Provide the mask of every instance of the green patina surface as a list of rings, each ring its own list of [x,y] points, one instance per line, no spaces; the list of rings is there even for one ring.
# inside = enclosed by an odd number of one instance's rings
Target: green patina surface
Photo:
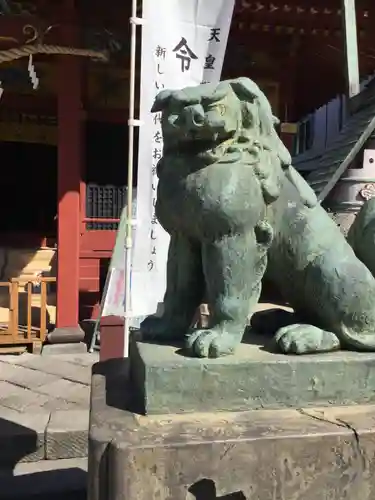
[[[233,356],[203,360],[180,355],[178,347],[139,342],[132,345],[131,354],[132,391],[141,397],[141,411],[148,414],[161,414],[195,412],[236,411],[254,410],[273,408],[344,405],[375,403],[375,353],[338,352],[321,355],[294,356],[273,353],[263,349],[259,342],[259,337],[249,336],[238,348]]]
[[[317,202],[316,195],[291,165],[291,158],[275,131],[276,119],[265,96],[254,82],[245,78],[222,82],[218,85],[208,84],[177,91],[163,91],[157,97],[152,111],[162,113],[162,126],[164,141],[163,157],[158,166],[159,181],[156,214],[161,224],[171,235],[167,272],[167,288],[164,301],[165,311],[161,318],[149,317],[140,325],[144,338],[158,341],[175,340],[184,341],[189,355],[204,358],[216,358],[234,353],[243,336],[247,319],[258,302],[263,278],[278,290],[295,311],[294,315],[273,330],[279,352],[299,354],[320,353],[342,349],[358,351],[375,351],[375,280],[371,272],[374,243],[372,224],[366,224],[366,252],[359,243],[364,237],[362,229],[355,233],[354,251],[331,218]],[[212,313],[212,323],[209,328],[190,330],[192,317],[205,296]],[[235,363],[235,357],[230,357],[225,363]]]

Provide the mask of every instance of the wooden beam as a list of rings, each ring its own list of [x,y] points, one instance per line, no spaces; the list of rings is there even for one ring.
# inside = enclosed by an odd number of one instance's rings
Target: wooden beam
[[[342,0],[342,7],[344,27],[345,45],[347,72],[347,85],[349,98],[357,95],[360,91],[359,66],[358,49],[357,28],[356,13],[355,0]]]

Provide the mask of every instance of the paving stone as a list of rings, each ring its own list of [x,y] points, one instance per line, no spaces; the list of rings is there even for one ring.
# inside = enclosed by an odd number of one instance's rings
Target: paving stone
[[[26,411],[30,407],[41,407],[50,399],[46,395],[37,393],[28,389],[23,388],[8,382],[0,381],[0,405],[14,410],[21,411]]]
[[[70,402],[89,405],[90,393],[90,388],[86,386],[79,384],[74,383],[68,380],[61,379],[52,383],[42,386],[35,389],[36,392],[52,397],[59,397],[65,400]]]
[[[45,437],[47,425],[50,417],[49,412],[45,412],[29,414],[25,414],[9,409],[0,407],[0,465],[3,467],[8,466],[13,467],[20,461],[37,461],[45,459]]]
[[[78,457],[86,457],[88,453],[88,440],[89,410],[71,410],[69,411],[60,411],[52,412],[46,431],[46,438],[45,442],[46,450],[46,458],[49,460],[54,460]]]
[[[83,366],[87,366],[91,368],[93,364],[99,361],[99,355],[98,351],[93,353],[88,353],[77,355],[59,355],[59,360],[66,361],[73,364],[77,364]]]
[[[25,389],[20,388],[9,382],[5,381],[0,381],[0,405],[2,399],[15,394],[15,392],[18,394],[25,390]]]
[[[3,363],[14,365],[17,364],[24,362],[24,358],[27,357],[31,356],[31,354],[27,353],[22,353],[24,354],[16,355],[4,355],[0,356],[0,362]]]
[[[61,378],[87,385],[91,384],[91,366],[80,366],[61,359],[56,357],[48,356],[45,357],[41,356],[29,355],[27,356],[23,356],[23,362],[19,361],[17,364],[46,373],[59,376]]]
[[[56,381],[59,377],[47,373],[17,365],[12,365],[5,363],[0,363],[0,380],[10,382],[18,386],[30,389]]]
[[[79,410],[86,409],[87,411],[87,404],[81,405],[78,403],[68,401],[62,398],[52,398],[47,401],[43,406],[44,411],[45,410],[51,411],[64,410]]]
[[[87,455],[87,436],[90,389],[91,366],[98,360],[98,353],[90,354],[86,353],[73,355],[53,355],[45,357],[28,354],[17,356],[0,356],[0,468],[9,468],[8,473],[19,460],[39,461],[44,459],[48,448],[49,458],[59,458],[82,457]],[[20,428],[18,440],[14,446],[14,431],[8,432],[10,424],[3,415],[17,416],[25,425],[20,424],[16,429]],[[47,447],[45,439],[47,422],[52,414],[54,415],[48,435],[49,439]],[[38,434],[32,429],[39,423]],[[1,437],[9,435],[6,442]],[[27,423],[31,417],[32,424]],[[2,491],[0,487],[0,500]],[[0,482],[3,486],[1,477]]]

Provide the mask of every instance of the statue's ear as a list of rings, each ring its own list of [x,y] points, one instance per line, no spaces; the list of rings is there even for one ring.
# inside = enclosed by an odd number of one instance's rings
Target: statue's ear
[[[284,171],[287,178],[294,186],[300,195],[303,202],[307,207],[312,208],[316,206],[318,202],[315,192],[313,190],[301,175],[291,166],[287,167]]]
[[[227,81],[223,81],[218,84],[213,84],[211,83],[202,85],[198,87],[200,91],[200,101],[205,101],[210,103],[214,103],[219,101],[223,99],[227,95],[230,90],[230,85]]]
[[[168,90],[163,90],[156,96],[155,100],[151,109],[151,113],[160,112],[164,110],[168,105],[171,99],[173,92],[174,91]]]
[[[242,77],[229,82],[233,90],[237,96],[241,101],[252,102],[256,98],[262,93],[260,89],[257,84],[248,78]]]

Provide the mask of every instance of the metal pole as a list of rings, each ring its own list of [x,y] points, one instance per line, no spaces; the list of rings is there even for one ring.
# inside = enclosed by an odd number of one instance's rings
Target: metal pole
[[[124,341],[124,349],[123,356],[128,358],[129,352],[129,334],[130,330],[131,304],[130,300],[131,278],[132,250],[132,223],[133,215],[132,211],[133,197],[133,170],[134,148],[134,119],[135,97],[135,83],[136,61],[136,28],[137,0],[132,0],[132,14],[130,19],[131,27],[130,64],[130,80],[129,103],[129,110],[128,131],[129,135],[128,146],[128,159],[127,200],[127,214],[126,227],[125,250],[125,296]]]
[[[347,71],[346,78],[347,76],[348,94],[349,99],[360,93],[360,85],[358,51],[357,26],[355,0],[342,0],[343,19],[345,42],[345,47]]]

